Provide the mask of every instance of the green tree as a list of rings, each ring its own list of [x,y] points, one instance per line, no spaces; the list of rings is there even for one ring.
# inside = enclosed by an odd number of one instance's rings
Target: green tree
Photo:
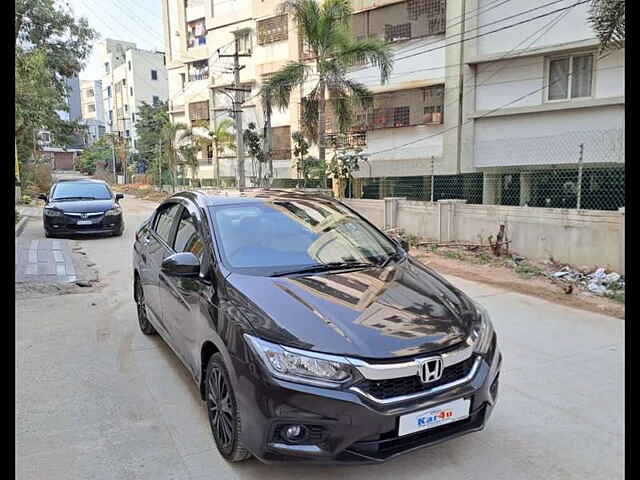
[[[219,157],[227,151],[236,151],[235,138],[233,131],[232,133],[233,122],[230,118],[225,118],[217,123],[216,127],[210,134],[213,141],[214,156],[216,167],[216,176],[218,187],[220,186],[220,161]]]
[[[165,126],[170,124],[167,102],[161,102],[151,105],[143,101],[138,109],[136,123],[136,127],[138,135],[138,148],[140,161],[143,165],[145,170],[152,174],[158,183],[160,179],[158,176],[162,169],[169,167],[166,165],[158,165],[162,161],[160,156],[161,148],[160,144],[162,140],[160,133]]]
[[[295,163],[298,182],[298,188],[300,187],[299,182],[301,175],[304,180],[304,186],[306,187],[308,176],[308,166],[306,163],[310,145],[306,140],[301,132],[295,132],[291,135],[294,142],[293,154],[296,159]]]
[[[324,0],[321,4],[316,0],[287,0],[280,7],[281,11],[291,13],[299,26],[303,40],[310,50],[313,60],[310,64],[303,61],[290,62],[270,77],[261,88],[263,108],[268,111],[272,105],[280,109],[288,108],[293,89],[305,83],[313,73],[318,77],[312,90],[302,98],[302,130],[305,136],[318,143],[320,162],[324,163],[326,154],[325,135],[325,116],[327,96],[335,114],[341,132],[351,125],[354,107],[367,108],[372,104],[372,92],[362,84],[348,79],[347,70],[352,64],[364,62],[379,68],[382,82],[387,81],[392,69],[392,57],[390,47],[380,40],[373,38],[355,40],[350,28],[351,17],[353,11],[349,0]]]
[[[625,0],[592,0],[589,15],[589,21],[599,39],[601,50],[625,48]]]
[[[35,158],[36,138],[38,131],[43,128],[50,130],[60,147],[71,142],[71,136],[82,129],[76,122],[66,122],[60,119],[56,111],[69,111],[65,101],[68,88],[65,79],[78,74],[82,68],[92,49],[92,42],[96,37],[96,32],[90,28],[86,20],[82,18],[77,20],[53,0],[15,0],[15,7],[15,132],[18,155],[23,163],[30,156]]]
[[[110,137],[104,136],[95,142],[89,147],[84,150],[81,155],[76,158],[75,168],[81,172],[93,175],[98,168],[107,170],[112,161],[112,149]]]
[[[258,169],[257,176],[258,184],[262,186],[262,165],[266,160],[266,156],[264,152],[264,144],[262,136],[257,131],[256,123],[250,122],[247,129],[243,133],[243,142],[251,158],[253,163],[258,162]]]

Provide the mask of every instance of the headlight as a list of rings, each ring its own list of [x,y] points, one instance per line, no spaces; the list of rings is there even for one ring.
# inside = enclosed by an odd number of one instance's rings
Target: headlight
[[[315,353],[282,346],[245,334],[244,337],[252,348],[261,359],[272,375],[279,378],[295,382],[334,388],[338,387],[352,378],[353,371],[347,360],[342,357]]]
[[[482,305],[475,303],[478,314],[478,322],[474,327],[471,336],[474,346],[474,352],[480,354],[486,354],[490,348],[494,333],[494,330],[487,311]]]
[[[45,208],[44,210],[44,214],[47,216],[52,217],[58,217],[62,216],[62,212],[58,210],[54,209]]]
[[[120,207],[115,207],[105,212],[105,216],[113,216],[120,215],[122,210],[121,209]]]

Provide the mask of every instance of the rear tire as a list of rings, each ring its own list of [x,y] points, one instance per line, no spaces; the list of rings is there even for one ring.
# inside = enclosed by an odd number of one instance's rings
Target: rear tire
[[[158,333],[149,321],[148,317],[144,294],[144,290],[140,279],[136,276],[134,284],[136,305],[137,305],[137,313],[140,330],[146,335],[154,335]]]
[[[239,462],[249,458],[253,455],[238,441],[242,426],[239,412],[227,370],[224,363],[221,353],[215,353],[209,360],[206,373],[205,385],[207,410],[214,439],[219,452],[228,462]]]

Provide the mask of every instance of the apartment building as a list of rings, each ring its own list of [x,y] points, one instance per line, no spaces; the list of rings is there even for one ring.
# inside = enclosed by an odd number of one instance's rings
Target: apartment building
[[[349,77],[366,85],[374,94],[373,110],[357,113],[347,141],[362,148],[367,160],[361,164],[349,194],[369,198],[400,196],[423,200],[462,198],[470,202],[549,206],[570,206],[575,200],[575,184],[565,180],[576,175],[580,144],[584,144],[583,169],[595,165],[603,168],[583,172],[590,188],[602,192],[623,186],[624,50],[600,55],[597,40],[587,20],[588,4],[577,5],[569,0],[550,4],[542,0],[498,2],[494,0],[353,0],[352,30],[357,38],[376,37],[391,43],[395,64],[389,81],[382,86],[377,68],[366,65],[352,66]],[[199,0],[163,0],[172,120],[197,125],[208,122],[211,128],[224,117],[230,118],[232,69],[233,38],[238,37],[241,51],[252,55],[241,59],[240,80],[250,92],[243,107],[243,124],[254,120],[260,128],[264,120],[256,94],[263,80],[291,60],[307,58],[296,27],[287,15],[277,15],[278,0],[219,2]],[[276,176],[296,178],[291,165],[291,133],[299,129],[300,93],[296,88],[287,111],[275,111],[272,120]],[[227,151],[221,176],[235,176],[235,153]],[[210,156],[201,160],[200,178],[214,178]],[[574,191],[574,199],[550,197],[549,189]],[[329,137],[338,133],[330,111],[326,112]],[[587,201],[588,208],[610,208]],[[246,161],[246,176],[251,176],[251,161]],[[546,175],[540,173],[545,169],[564,172]],[[586,77],[577,71],[591,66]]]
[[[160,101],[167,102],[169,95],[167,70],[165,64],[165,54],[161,52],[155,52],[138,49],[134,43],[110,39],[106,39],[99,46],[104,69],[103,76],[101,80],[102,86],[103,109],[107,133],[116,133],[128,139],[133,150],[137,149],[136,116],[142,102],[153,104]]]
[[[289,18],[277,15],[276,8],[280,2],[272,0],[239,0],[232,2],[217,2],[201,0],[163,0],[163,11],[169,80],[169,105],[172,121],[192,125],[196,132],[207,133],[198,125],[208,124],[212,131],[224,118],[233,119],[232,100],[236,92],[227,89],[234,84],[233,59],[223,55],[234,54],[237,37],[241,63],[240,80],[243,88],[249,91],[243,93],[242,114],[244,129],[252,122],[261,130],[265,121],[257,94],[263,80],[283,66],[291,58],[297,58],[299,52],[298,37]],[[271,149],[275,177],[291,178],[291,134],[298,126],[297,102],[292,99],[292,107],[285,112],[275,111],[271,119],[272,131]],[[235,152],[228,150],[220,154],[220,177],[234,179],[238,174]],[[198,177],[211,180],[216,175],[211,152],[201,156]],[[245,174],[248,178],[257,176],[257,164],[247,155],[245,163]]]
[[[87,126],[86,139],[86,144],[91,145],[106,133],[106,128],[104,118],[104,106],[102,94],[102,82],[99,80],[82,80],[80,84],[81,94],[81,101],[82,123]]]
[[[600,52],[598,41],[588,21],[589,3],[578,5],[569,0],[546,7],[543,0],[515,0],[489,10],[490,0],[466,0],[466,8],[479,13],[468,20],[467,29],[477,28],[478,37],[464,44],[465,84],[463,101],[462,164],[483,174],[483,203],[576,208],[579,195],[582,209],[614,209],[624,206],[624,134],[625,102],[624,79],[625,60],[624,49]],[[518,21],[562,9],[567,9],[490,35],[487,32]],[[536,11],[507,21],[500,20],[539,6]]]

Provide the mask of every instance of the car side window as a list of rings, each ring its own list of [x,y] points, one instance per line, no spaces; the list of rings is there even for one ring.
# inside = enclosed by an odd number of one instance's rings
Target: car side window
[[[185,209],[180,220],[177,230],[174,245],[175,252],[192,252],[201,262],[204,254],[204,243],[197,229],[193,216]]]
[[[171,232],[175,219],[181,208],[179,204],[170,204],[160,211],[156,219],[154,227],[155,232],[169,245],[171,245],[171,240],[170,238]]]

